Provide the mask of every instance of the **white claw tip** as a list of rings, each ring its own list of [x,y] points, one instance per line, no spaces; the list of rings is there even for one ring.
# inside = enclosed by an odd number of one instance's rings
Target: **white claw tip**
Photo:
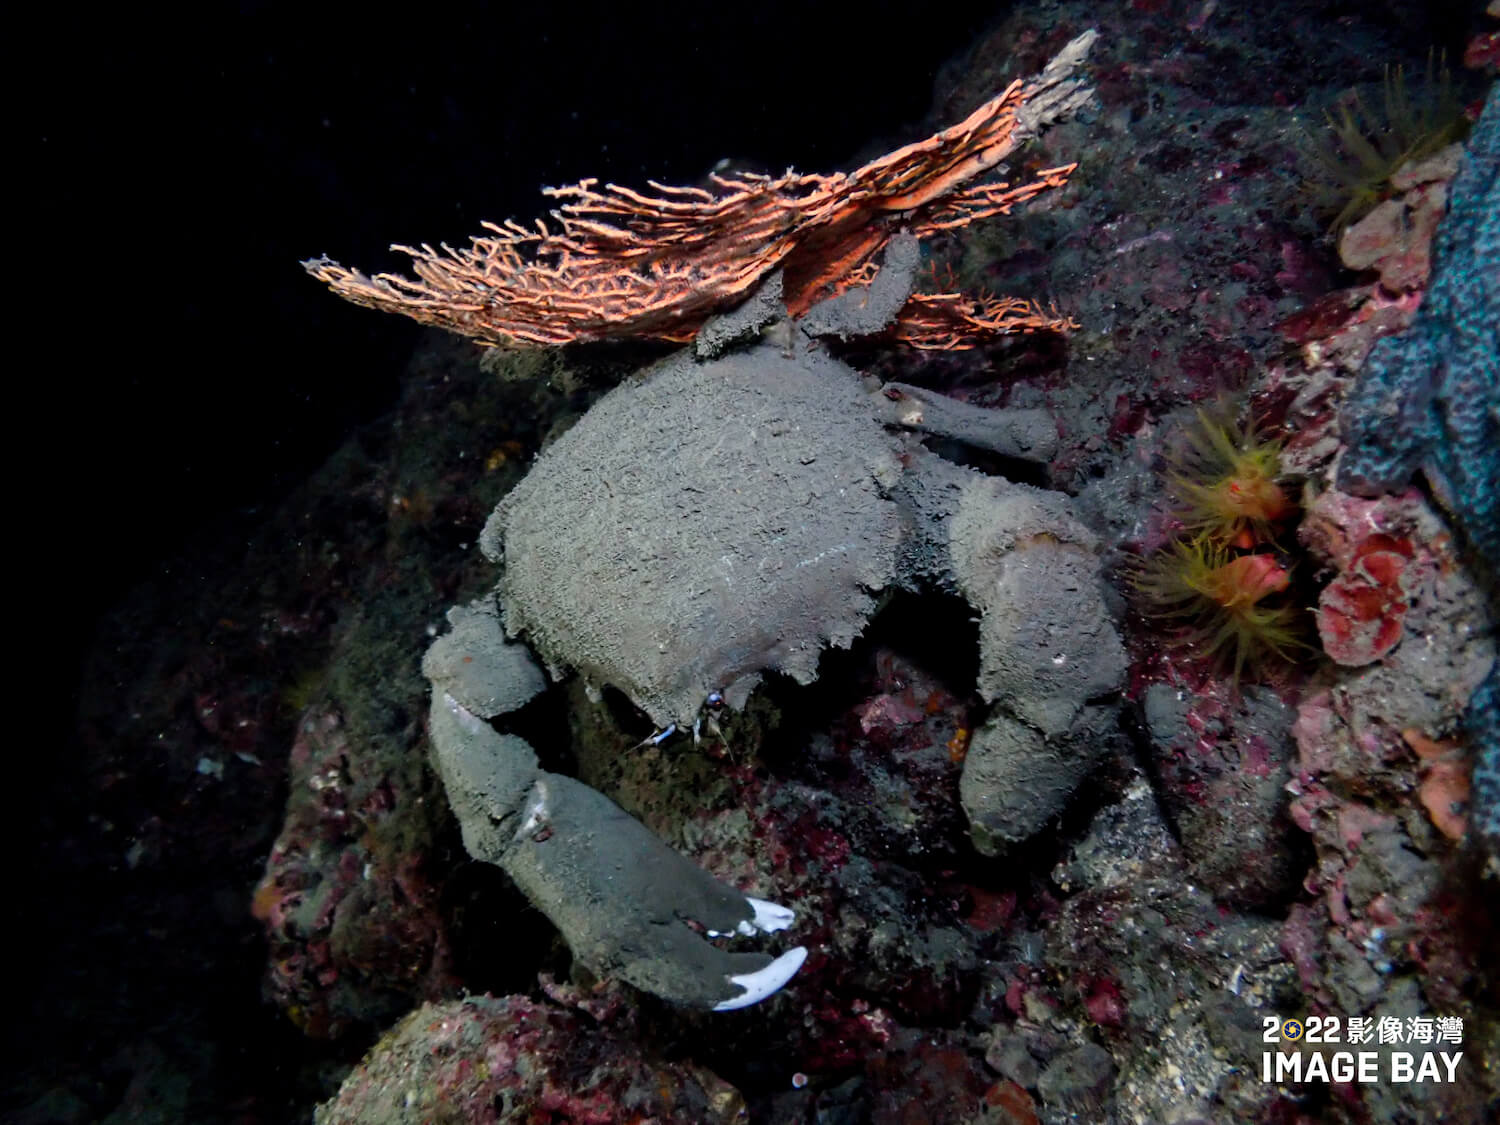
[[[797,947],[783,954],[764,968],[751,973],[728,977],[730,983],[745,990],[742,994],[714,1005],[714,1011],[729,1011],[744,1008],[757,1003],[781,989],[802,966],[807,956],[807,948]]]
[[[740,923],[741,932],[748,934],[757,931],[768,933],[788,928],[795,919],[795,912],[790,908],[771,902],[747,896],[747,900],[753,911],[753,918],[747,923]],[[753,927],[753,931],[743,929],[747,924]]]

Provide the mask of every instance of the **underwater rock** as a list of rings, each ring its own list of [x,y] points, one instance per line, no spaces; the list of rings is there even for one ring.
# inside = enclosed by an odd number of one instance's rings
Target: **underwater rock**
[[[639,1046],[608,1031],[576,1012],[517,996],[479,997],[422,1006],[408,1015],[383,1037],[345,1079],[336,1097],[316,1109],[315,1125],[373,1125],[377,1123],[481,1121],[525,1125],[543,1120],[585,1122],[646,1120],[698,1125],[744,1121],[744,1100],[736,1089],[702,1066],[649,1058]]]
[[[1430,274],[1433,236],[1446,210],[1447,184],[1457,172],[1463,146],[1453,144],[1418,164],[1408,164],[1391,178],[1391,187],[1401,196],[1380,202],[1370,213],[1344,230],[1339,242],[1339,254],[1345,265],[1354,270],[1376,269],[1382,288],[1393,295],[1425,286]]]
[[[1116,1070],[1113,1058],[1107,1051],[1091,1042],[1058,1055],[1041,1073],[1036,1084],[1044,1102],[1051,1109],[1065,1114],[1098,1117],[1109,1098]]]
[[[303,714],[291,755],[291,788],[286,817],[252,901],[252,912],[265,927],[269,950],[266,991],[306,1035],[333,1040],[355,1029],[380,1026],[414,1002],[452,992],[456,988],[448,932],[439,904],[440,888],[428,872],[434,829],[425,793],[412,791],[402,764],[355,742],[338,711],[319,705]]]
[[[1387,752],[1407,758],[1411,751],[1397,733],[1438,741],[1458,732],[1466,705],[1469,746],[1474,753],[1476,790],[1481,783],[1486,759],[1499,744],[1486,740],[1472,718],[1487,714],[1484,694],[1496,680],[1495,646],[1487,595],[1461,561],[1459,544],[1421,493],[1415,488],[1369,500],[1331,489],[1310,497],[1299,537],[1315,558],[1339,572],[1320,603],[1318,629],[1334,660],[1359,672],[1341,680],[1335,690],[1341,715],[1380,716]],[[1303,744],[1304,755],[1316,749],[1316,770],[1337,770],[1362,787],[1369,785],[1373,762],[1368,745],[1344,761],[1347,733]],[[1471,824],[1488,834],[1481,820],[1471,817]]]
[[[1177,830],[1192,878],[1220,901],[1243,907],[1263,907],[1277,902],[1294,889],[1300,876],[1299,857],[1290,837],[1296,833],[1286,817],[1287,798],[1284,789],[1295,752],[1289,733],[1294,714],[1269,688],[1247,687],[1235,699],[1212,691],[1187,693],[1162,682],[1147,688],[1142,707],[1160,797]]]

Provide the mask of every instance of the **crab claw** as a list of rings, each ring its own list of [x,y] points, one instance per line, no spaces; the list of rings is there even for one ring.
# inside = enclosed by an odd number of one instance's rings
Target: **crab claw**
[[[672,849],[600,793],[565,775],[539,774],[523,808],[520,826],[498,861],[533,902],[558,926],[576,958],[598,975],[613,975],[671,1002],[723,1011],[749,1006],[778,991],[803,965],[807,950],[799,946],[775,958],[763,953],[729,952],[710,938],[767,934],[788,928],[796,917],[790,908],[750,897],[720,881]]]
[[[435,762],[470,856],[503,867],[528,897],[559,928],[578,961],[601,976],[614,975],[672,1002],[726,1011],[755,1004],[780,989],[802,966],[807,950],[797,947],[774,958],[764,953],[730,952],[711,940],[774,933],[792,925],[792,909],[748,896],[718,880],[668,846],[602,794],[576,780],[541,770],[534,750],[518,736],[497,731],[484,717],[505,708],[496,700],[524,702],[529,694],[512,692],[513,674],[486,676],[500,656],[514,655],[502,640],[484,649],[494,633],[494,612],[482,604],[450,614],[458,641],[440,638],[423,665],[434,684],[428,726]],[[459,636],[472,625],[473,636]]]
[[[731,983],[744,990],[740,995],[714,1004],[714,1011],[729,1011],[751,1006],[779,990],[801,967],[807,956],[807,948],[799,946],[776,958],[763,968],[748,973],[729,977]]]
[[[558,927],[578,961],[600,976],[615,976],[672,1002],[723,1011],[752,1005],[779,990],[803,964],[807,951],[799,947],[774,958],[764,953],[730,952],[710,940],[775,933],[790,926],[796,917],[790,908],[749,896],[720,881],[672,849],[602,794],[575,779],[539,770],[533,749],[518,737],[499,733],[447,693],[435,692],[428,722],[435,758],[470,855],[503,867],[532,902]]]

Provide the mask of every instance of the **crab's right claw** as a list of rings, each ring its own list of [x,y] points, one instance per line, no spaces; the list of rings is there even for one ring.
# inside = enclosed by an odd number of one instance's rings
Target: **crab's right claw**
[[[804,963],[807,950],[797,947],[774,958],[764,953],[730,952],[714,942],[774,933],[792,925],[793,910],[742,894],[674,851],[607,798],[577,780],[541,770],[534,750],[518,736],[495,730],[489,717],[515,710],[543,688],[546,680],[522,647],[505,642],[493,599],[484,599],[448,614],[454,630],[435,641],[422,666],[434,686],[428,726],[435,762],[470,856],[502,866],[536,905],[558,927],[578,960],[599,975],[616,975],[669,1001],[722,1011],[749,1006],[778,991]],[[721,693],[712,692],[704,704],[710,713],[724,705]],[[671,727],[647,740],[660,742],[676,729]]]
[[[788,928],[795,918],[792,909],[748,896],[718,880],[668,846],[603,795],[570,777],[546,773],[539,777],[525,806],[520,827],[499,861],[530,899],[558,926],[577,959],[599,975],[617,975],[636,987],[675,1003],[723,1011],[749,1006],[779,991],[804,963],[808,951],[800,946],[773,958],[766,953],[732,952],[715,943],[716,939],[759,936]]]

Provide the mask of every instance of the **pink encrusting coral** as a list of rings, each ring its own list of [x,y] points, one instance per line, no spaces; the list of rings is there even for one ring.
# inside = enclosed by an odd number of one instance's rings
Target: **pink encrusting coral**
[[[1363,543],[1348,567],[1321,592],[1316,617],[1318,632],[1324,650],[1335,662],[1348,666],[1360,666],[1381,658],[1400,642],[1408,602],[1400,581],[1414,550],[1410,542],[1375,534]]]

